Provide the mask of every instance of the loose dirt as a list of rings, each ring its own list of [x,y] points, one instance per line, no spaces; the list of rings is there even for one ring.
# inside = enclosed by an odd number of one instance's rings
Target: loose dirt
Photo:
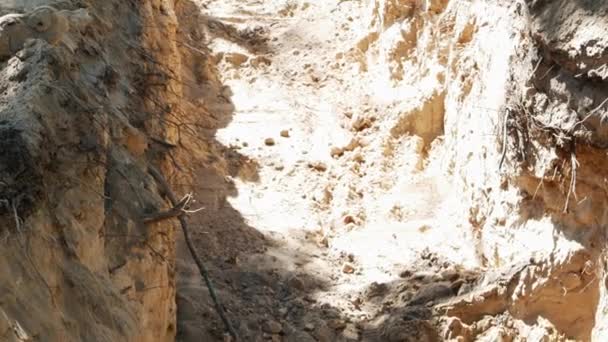
[[[410,341],[436,340],[436,333],[426,303],[456,295],[464,284],[473,281],[478,263],[470,237],[455,230],[435,213],[444,205],[441,180],[430,172],[423,172],[422,141],[413,139],[399,146],[378,151],[387,132],[380,117],[387,111],[396,112],[380,86],[390,91],[390,84],[380,84],[377,74],[360,72],[358,63],[343,57],[356,43],[367,20],[365,4],[354,1],[325,1],[318,3],[286,1],[213,1],[196,4],[205,15],[230,27],[210,27],[209,43],[223,86],[215,96],[204,99],[210,110],[222,110],[222,104],[229,103],[229,122],[214,134],[219,144],[232,148],[245,165],[226,179],[210,172],[201,172],[199,180],[211,194],[199,200],[208,210],[195,218],[197,248],[208,258],[216,285],[244,340],[328,341],[355,340],[402,341],[398,331],[407,331]],[[187,253],[179,258],[178,304],[179,340],[193,341],[221,339],[222,327],[215,318],[206,293]],[[229,32],[254,32],[261,41],[258,45],[231,36]],[[395,319],[406,311],[411,319]],[[410,325],[410,329],[398,330],[402,324]],[[213,327],[204,320],[214,320]]]

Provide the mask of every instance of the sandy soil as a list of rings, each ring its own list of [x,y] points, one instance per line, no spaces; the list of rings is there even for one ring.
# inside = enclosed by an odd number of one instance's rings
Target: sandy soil
[[[224,87],[218,96],[205,99],[210,111],[222,111],[229,99],[229,123],[215,134],[218,144],[232,148],[248,166],[225,179],[209,170],[201,172],[201,180],[214,194],[198,200],[210,209],[197,218],[196,245],[207,258],[214,278],[231,316],[246,341],[264,339],[296,341],[375,340],[402,340],[388,337],[395,323],[385,324],[389,313],[406,308],[431,302],[437,298],[455,295],[463,282],[456,280],[479,264],[470,237],[453,229],[448,218],[435,215],[438,209],[450,206],[441,194],[450,189],[431,171],[426,171],[420,138],[405,139],[401,146],[386,147],[384,141],[389,125],[383,122],[384,111],[395,111],[396,95],[401,91],[372,71],[361,72],[359,63],[342,56],[358,42],[368,22],[366,6],[358,1],[326,1],[315,3],[288,1],[214,1],[198,4],[206,15],[242,32],[260,32],[265,43],[252,47],[224,34],[226,29],[210,31],[210,44]],[[179,261],[178,316],[182,341],[199,341],[202,332],[208,341],[220,339],[222,330],[218,321],[212,331],[203,331],[201,317],[216,321],[208,297],[187,254],[183,253]],[[431,325],[422,318],[415,320],[421,335],[432,340]]]

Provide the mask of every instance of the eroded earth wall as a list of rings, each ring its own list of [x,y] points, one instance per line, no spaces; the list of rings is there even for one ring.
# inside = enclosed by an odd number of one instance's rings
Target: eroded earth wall
[[[423,139],[428,159],[421,164],[426,172],[435,172],[447,178],[446,187],[455,190],[452,194],[460,222],[472,232],[475,252],[486,273],[475,290],[439,308],[446,311],[455,332],[447,332],[445,338],[463,337],[492,340],[498,336],[571,338],[579,340],[606,339],[605,233],[606,221],[605,139],[606,91],[606,3],[590,1],[373,1],[370,7],[368,32],[346,56],[360,63],[361,72],[375,72],[388,82],[416,86],[417,100],[404,105],[401,114],[380,120],[390,123],[392,139],[409,135]],[[491,316],[496,320],[505,315],[515,319],[516,323],[502,324],[483,332],[473,324]]]
[[[0,58],[0,189],[2,240],[0,263],[0,337],[5,341],[173,341],[176,333],[175,311],[175,224],[170,220],[144,224],[143,217],[168,208],[157,184],[147,171],[154,166],[169,175],[173,167],[166,163],[167,150],[175,147],[179,113],[177,98],[181,96],[180,63],[175,41],[176,23],[173,1],[36,1],[0,1]]]

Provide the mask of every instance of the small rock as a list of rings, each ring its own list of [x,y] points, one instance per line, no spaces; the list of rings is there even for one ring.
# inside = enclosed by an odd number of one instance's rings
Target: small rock
[[[319,161],[317,162],[312,162],[308,164],[309,167],[317,171],[322,172],[326,171],[327,169],[327,165],[324,163]]]
[[[399,310],[399,315],[403,321],[413,320],[430,320],[432,317],[432,311],[426,307],[422,306],[407,306]]]
[[[348,324],[347,324],[342,332],[341,336],[344,341],[347,342],[351,342],[358,341],[359,339],[359,334],[358,330],[354,324],[350,323]]]
[[[237,67],[242,65],[243,64],[248,61],[249,57],[245,55],[238,53],[229,53],[224,56],[224,57],[226,61],[232,64]]]
[[[330,151],[330,156],[334,158],[336,158],[342,156],[344,153],[344,149],[343,149],[339,147],[332,147]]]
[[[280,323],[273,320],[267,320],[269,321],[265,321],[262,327],[262,331],[272,334],[279,334],[282,330],[282,326]]]
[[[226,258],[225,261],[228,264],[236,265],[238,264],[240,260],[239,260],[238,256],[230,256]]]
[[[365,160],[362,154],[360,153],[356,153],[351,157],[352,161],[359,163],[363,163]]]
[[[346,324],[346,323],[344,320],[340,319],[332,319],[327,322],[327,323],[330,328],[336,330],[341,330],[345,328]]]
[[[329,247],[329,240],[327,236],[320,236],[315,240],[316,244],[320,247],[326,248]]]
[[[251,64],[254,68],[258,68],[264,66],[270,66],[272,63],[272,61],[266,57],[262,56],[260,56],[251,60]]]
[[[281,171],[284,170],[284,166],[281,164],[277,165],[273,168],[277,171]]]
[[[303,298],[306,302],[311,303],[316,303],[317,301],[316,299],[309,295],[307,295]]]
[[[373,282],[366,291],[366,295],[367,299],[370,299],[375,297],[382,296],[388,291],[388,287],[386,284],[382,283]]]
[[[289,287],[295,289],[300,290],[304,290],[305,288],[305,284],[303,280],[299,277],[297,275],[290,278],[287,283]]]
[[[407,302],[411,300],[413,298],[414,294],[412,292],[408,291],[407,291],[403,293],[399,297],[402,302]]]
[[[356,223],[355,218],[351,215],[347,215],[343,217],[343,223],[345,224]]]
[[[313,323],[307,323],[304,325],[304,329],[307,331],[311,331],[314,330],[314,326],[315,327]]]
[[[221,91],[221,95],[226,98],[230,98],[233,94],[233,93],[230,87],[228,86],[224,86]]]
[[[357,117],[359,118],[354,119],[351,125],[353,131],[362,131],[372,126],[372,120],[369,118],[361,117]]]
[[[363,303],[363,300],[360,298],[356,298],[351,302],[355,309],[359,310],[362,308],[360,308]]]
[[[282,130],[280,133],[281,137],[285,137],[286,138],[290,137],[290,134],[288,130]]]
[[[400,278],[408,278],[412,276],[412,271],[408,270],[404,270],[400,272],[399,275]]]
[[[420,289],[412,299],[409,305],[418,305],[425,304],[432,301],[443,298],[455,295],[454,291],[450,283],[446,282],[438,282],[429,284]]]
[[[266,138],[264,142],[266,144],[264,145],[270,146],[274,146],[275,144],[275,140],[272,138]]]
[[[418,226],[418,231],[422,233],[424,233],[431,229],[430,225],[424,224],[419,227]]]
[[[355,272],[355,268],[352,264],[348,263],[346,263],[343,265],[342,272],[346,274],[351,274]]]

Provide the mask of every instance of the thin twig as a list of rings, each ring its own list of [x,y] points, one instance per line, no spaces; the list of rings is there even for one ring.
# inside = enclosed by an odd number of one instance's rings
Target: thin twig
[[[550,72],[555,66],[556,65],[552,65],[539,79],[540,80],[544,79]]]
[[[605,104],[608,102],[608,96],[602,103],[592,110],[582,119],[576,123],[575,124],[572,129],[574,129],[579,125],[581,125],[594,114]]]
[[[563,213],[567,213],[571,193],[572,195],[573,193],[576,199],[576,171],[578,164],[575,153],[573,151],[571,154],[571,177],[569,189],[567,195]]]
[[[540,66],[541,62],[543,61],[543,57],[540,57],[539,60],[533,70],[531,74],[531,79],[536,73],[536,72]]]
[[[185,209],[189,203],[192,199],[192,194],[188,194],[185,196],[169,210],[161,211],[144,216],[142,220],[146,224],[154,223],[181,216],[185,213]]]
[[[161,139],[153,137],[151,137],[151,140],[154,142],[167,148],[175,148],[178,146],[174,144],[173,144]]]
[[[210,296],[214,303],[216,310],[228,332],[235,341],[238,341],[238,336],[230,321],[227,317],[210,279],[208,270],[198,255],[190,238],[188,225],[185,217],[183,215],[178,216],[184,236],[186,244],[198,268],[200,273],[204,280],[209,291]],[[151,166],[147,169],[151,175],[160,185],[166,196],[174,207],[179,203],[167,182],[160,172],[160,171]]]
[[[532,200],[536,199],[537,194],[540,189],[544,184],[544,175],[540,180],[538,185],[537,188],[536,187]]]
[[[506,111],[503,124],[503,140],[502,153],[499,165],[499,170],[500,170],[504,162],[506,156],[507,146],[507,124],[510,114],[511,110],[507,107]]]

